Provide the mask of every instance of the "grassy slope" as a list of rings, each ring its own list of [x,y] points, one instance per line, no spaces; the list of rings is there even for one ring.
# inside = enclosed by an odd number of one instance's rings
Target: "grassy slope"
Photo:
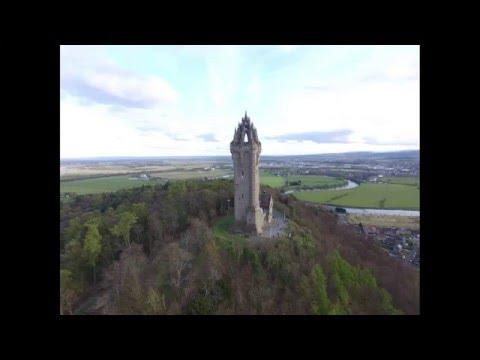
[[[330,190],[332,191],[303,191],[293,194],[300,200],[346,206],[372,208],[382,208],[382,199],[386,199],[383,205],[384,208],[407,209],[419,209],[419,190],[413,186],[394,184],[376,184],[364,183],[357,187],[352,189],[340,191]]]
[[[221,218],[220,218],[215,224],[212,229],[214,235],[219,237],[223,237],[230,233],[230,229],[234,223],[234,216],[225,216]]]
[[[222,217],[216,222],[212,228],[212,232],[216,239],[218,244],[223,248],[229,251],[236,251],[232,249],[246,245],[246,241],[245,237],[238,234],[233,234],[231,230],[234,223],[234,215]]]

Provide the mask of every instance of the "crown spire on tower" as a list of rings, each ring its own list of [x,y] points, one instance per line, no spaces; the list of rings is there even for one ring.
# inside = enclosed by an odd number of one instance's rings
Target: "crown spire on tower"
[[[234,137],[231,144],[243,144],[244,142],[249,143],[253,143],[260,144],[260,141],[258,139],[257,131],[253,123],[248,116],[247,112],[246,110],[244,116],[234,132]],[[246,137],[249,140],[244,141]]]
[[[245,114],[243,118],[242,119],[242,123],[250,122],[249,121],[250,119],[248,117],[247,112],[245,109]]]

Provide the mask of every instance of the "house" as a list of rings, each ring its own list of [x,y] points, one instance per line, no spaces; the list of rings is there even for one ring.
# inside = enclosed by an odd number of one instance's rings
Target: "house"
[[[374,238],[377,234],[377,228],[374,226],[364,226],[367,237],[368,236],[372,238]]]

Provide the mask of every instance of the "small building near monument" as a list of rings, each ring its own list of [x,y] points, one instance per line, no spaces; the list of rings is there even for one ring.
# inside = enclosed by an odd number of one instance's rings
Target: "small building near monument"
[[[260,206],[263,212],[264,216],[264,223],[271,223],[272,219],[273,207],[273,199],[272,195],[265,191],[264,190],[260,198]]]

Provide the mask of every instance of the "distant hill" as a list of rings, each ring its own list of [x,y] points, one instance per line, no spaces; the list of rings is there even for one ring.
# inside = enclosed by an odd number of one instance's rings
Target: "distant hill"
[[[262,156],[262,160],[280,160],[278,159],[305,161],[344,161],[367,160],[375,160],[398,159],[419,159],[419,150],[405,150],[407,151],[385,152],[352,152],[340,153],[322,154],[300,155],[272,156]]]
[[[404,150],[406,151],[383,152],[351,152],[323,154],[291,155],[262,155],[261,158],[264,161],[281,161],[285,160],[308,161],[344,161],[367,160],[405,159],[419,159],[419,150]],[[127,162],[150,161],[154,160],[161,161],[194,161],[231,162],[231,156],[152,156],[150,157],[103,157],[76,159],[61,159],[62,164],[85,162]]]

